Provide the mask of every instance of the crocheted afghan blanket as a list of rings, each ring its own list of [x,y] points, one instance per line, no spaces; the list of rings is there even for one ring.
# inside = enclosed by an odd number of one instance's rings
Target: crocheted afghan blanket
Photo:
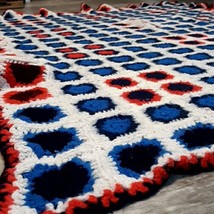
[[[0,185],[0,213],[32,213],[52,214],[57,213],[105,213],[119,208],[132,201],[142,199],[157,190],[169,177],[172,172],[199,172],[214,169],[214,90],[213,86],[214,82],[214,24],[213,5],[173,3],[162,2],[154,5],[141,4],[137,6],[131,5],[125,8],[116,9],[108,5],[102,5],[95,11],[84,3],[80,13],[52,12],[42,8],[39,14],[35,15],[24,14],[8,11],[0,19],[0,68],[1,80],[0,103],[1,109],[0,116],[1,136],[0,148],[5,160],[5,169],[2,175]]]

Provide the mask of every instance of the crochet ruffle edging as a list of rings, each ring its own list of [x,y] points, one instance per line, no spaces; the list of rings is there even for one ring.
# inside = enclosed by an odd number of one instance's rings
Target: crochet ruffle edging
[[[0,151],[3,157],[4,161],[4,168],[2,173],[0,176],[0,213],[8,213],[10,205],[13,204],[12,193],[18,189],[14,184],[16,180],[14,173],[16,168],[16,166],[19,162],[19,152],[14,148],[14,144],[11,140],[12,134],[9,130],[14,126],[10,122],[10,120],[3,117],[3,111],[4,107],[0,105]],[[19,70],[23,66],[32,66],[28,68],[31,69],[36,66],[39,67],[39,71],[40,73],[39,77],[30,83],[25,85],[28,86],[33,85],[43,81],[43,74],[45,70],[45,66],[39,65],[41,64],[39,60],[31,59],[30,57],[27,59],[23,57],[17,57],[17,55],[5,54],[1,60],[0,58],[0,62],[4,67],[4,73],[0,73],[0,77],[7,80],[8,87],[12,88],[16,86],[22,86],[15,80],[9,65],[10,63],[14,63]],[[5,46],[0,47],[6,52],[10,53],[10,50]]]
[[[160,187],[167,181],[171,173],[181,173],[185,174],[188,173],[195,174],[201,172],[209,171],[214,169],[214,153],[206,153],[203,158],[199,158],[192,154],[190,157],[185,156],[181,156],[179,161],[174,161],[173,159],[169,159],[167,164],[163,167],[157,167],[153,169],[154,177],[153,179],[145,178],[141,181],[132,183],[130,189],[124,189],[121,184],[116,184],[114,191],[108,190],[104,190],[104,193],[102,197],[98,198],[91,196],[89,198],[86,202],[84,202],[77,200],[71,200],[68,204],[68,206],[65,213],[70,214],[83,214],[108,213],[120,209],[126,205],[130,203],[142,200],[152,195],[157,192]],[[42,214],[58,214],[58,213],[51,211],[47,211]]]
[[[8,119],[4,119],[2,113],[2,111],[3,107],[0,107],[0,150],[2,155],[3,155],[5,166],[2,174],[0,177],[0,213],[8,213],[9,209],[9,207],[13,202],[13,200],[11,196],[14,191],[17,190],[17,187],[13,186],[13,182],[16,180],[14,174],[15,168],[19,160],[18,155],[19,157],[19,152],[15,150],[14,146],[10,139],[12,135],[10,132],[10,128],[12,127],[12,124],[10,124]]]
[[[105,12],[109,12],[113,10],[135,9],[142,7],[156,6],[173,5],[177,5],[189,7],[191,9],[201,9],[209,11],[214,11],[214,3],[211,3],[211,4],[203,2],[204,3],[196,3],[192,2],[188,4],[186,3],[181,3],[176,1],[172,2],[164,1],[160,1],[162,2],[150,4],[142,2],[142,3],[138,5],[136,4],[129,4],[125,7],[119,8],[115,8],[107,4],[101,4],[95,11]],[[25,14],[22,12],[18,12],[11,10],[5,10],[4,14],[3,12],[3,17],[6,18],[11,18],[17,15],[21,15]],[[80,7],[80,11],[75,13],[84,13],[94,11],[90,6],[85,3],[82,3]],[[36,15],[45,17],[49,15],[50,11],[44,8],[40,8],[39,12],[33,15]],[[56,14],[63,14],[63,12],[59,12]]]
[[[148,178],[144,178],[140,181],[132,183],[129,189],[125,189],[121,184],[116,184],[114,191],[107,189],[104,190],[102,196],[98,198],[92,195],[91,194],[85,202],[75,199],[71,200],[66,208],[65,213],[70,214],[78,213],[79,214],[84,214],[107,213],[121,208],[129,203],[136,201],[141,200],[150,196],[156,192],[169,178],[172,173],[176,174],[180,173],[191,174],[195,174],[201,172],[209,171],[214,169],[214,153],[208,152],[202,157],[198,157],[192,153],[190,156],[181,156],[179,160],[174,160],[171,158],[169,158],[167,164],[163,166],[159,166],[155,167],[152,171],[154,175],[152,179]],[[15,150],[13,142],[10,141],[12,134],[9,130],[12,126],[7,119],[4,119],[2,112],[2,108],[1,106],[0,119],[0,126],[1,130],[0,135],[0,148],[2,152],[3,156],[5,160],[5,168],[1,177],[0,182],[0,212],[5,213],[9,212],[9,207],[13,204],[13,200],[11,196],[18,188],[12,184],[16,181],[14,174],[15,168],[19,160],[19,152]],[[42,214],[58,214],[55,212],[46,210]]]
[[[111,6],[107,4],[101,4],[95,11],[109,12],[113,10],[117,10],[132,9],[136,9],[140,7],[145,7],[156,6],[173,5],[185,6],[190,8],[193,9],[201,9],[210,10],[214,10],[214,4],[202,3],[195,3],[193,2],[189,4],[185,3],[180,3],[176,1],[174,2],[160,1],[162,2],[156,3],[151,4],[142,2],[142,3],[138,5],[136,4],[129,4],[125,7],[119,8],[118,9]],[[93,11],[93,9],[85,3],[82,3],[80,12],[84,12]]]

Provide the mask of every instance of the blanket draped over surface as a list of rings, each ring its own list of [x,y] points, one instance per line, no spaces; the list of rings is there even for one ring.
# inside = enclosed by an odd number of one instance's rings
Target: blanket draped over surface
[[[164,183],[172,172],[199,172],[214,169],[214,92],[213,88],[214,80],[214,34],[213,5],[174,3],[162,2],[154,5],[143,4],[116,9],[108,5],[102,5],[95,11],[84,3],[80,13],[52,12],[42,8],[37,15],[22,14],[7,10],[0,20],[0,110],[0,148],[5,160],[5,168],[0,181],[0,213],[42,213],[46,214],[61,213],[104,213],[117,209],[130,202],[150,195]]]

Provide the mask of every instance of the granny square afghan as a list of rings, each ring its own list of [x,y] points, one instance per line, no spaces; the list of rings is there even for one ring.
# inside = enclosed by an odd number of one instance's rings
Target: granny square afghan
[[[172,172],[196,172],[214,169],[214,43],[214,5],[174,3],[162,2],[154,5],[142,4],[116,9],[108,5],[102,5],[95,11],[84,3],[80,13],[52,12],[42,8],[38,15],[23,14],[8,10],[0,20],[0,110],[0,148],[5,160],[5,169],[0,180],[0,213],[23,214],[41,213],[45,214],[64,213],[105,213],[117,209],[130,202],[147,196],[159,188]]]

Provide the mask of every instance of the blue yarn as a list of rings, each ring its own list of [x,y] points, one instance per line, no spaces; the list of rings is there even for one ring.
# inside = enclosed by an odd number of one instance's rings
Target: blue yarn
[[[148,64],[144,63],[132,63],[128,64],[123,64],[122,67],[124,67],[126,69],[136,71],[141,71],[145,69],[148,69],[150,66]]]
[[[161,65],[167,65],[165,66],[169,65],[173,65],[181,63],[180,61],[174,58],[162,58],[164,59],[154,60],[154,61],[156,64]]]
[[[69,94],[74,96],[82,94],[86,94],[95,92],[98,89],[92,84],[80,84],[78,85],[68,85],[63,87],[62,90],[63,90],[65,94]]]
[[[130,56],[126,55],[124,56],[110,57],[107,59],[109,60],[117,63],[128,62],[133,60],[134,59]]]
[[[192,75],[194,75],[206,72],[205,70],[200,68],[196,66],[183,66],[181,67],[175,68],[175,70],[181,73],[186,73]]]
[[[108,156],[112,157],[113,161],[116,163],[116,167],[118,168],[119,173],[120,173],[129,177],[132,177],[136,179],[139,179],[142,174],[146,172],[144,171],[143,171],[140,173],[138,173],[130,169],[122,167],[121,164],[121,162],[119,158],[119,155],[123,150],[131,148],[129,149],[131,149],[135,147],[136,146],[141,147],[146,149],[146,147],[150,146],[154,146],[158,148],[160,148],[159,156],[161,156],[165,154],[166,152],[162,147],[160,143],[160,142],[155,139],[151,139],[151,140],[145,138],[138,142],[131,145],[123,145],[115,146],[112,151],[109,152]],[[145,161],[146,163],[146,158]]]

